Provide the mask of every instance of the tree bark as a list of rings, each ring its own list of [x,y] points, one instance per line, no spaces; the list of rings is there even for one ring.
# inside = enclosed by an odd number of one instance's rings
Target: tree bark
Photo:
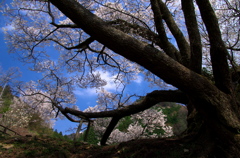
[[[162,15],[158,2],[158,0],[151,0],[151,4],[154,15],[154,19],[157,32],[158,32],[159,38],[160,40],[161,38],[161,42],[159,46],[172,58],[180,62],[180,64],[182,60],[180,55],[177,49],[169,42],[164,26],[163,22]]]
[[[74,141],[77,141],[79,139],[80,133],[80,132],[82,129],[83,120],[82,119],[79,123],[78,127],[74,136]]]
[[[100,142],[101,145],[106,145],[107,140],[109,137],[111,133],[119,121],[122,117],[113,117],[108,126],[105,132],[104,133],[104,134]]]
[[[191,57],[190,64],[190,68],[195,72],[201,74],[202,68],[202,49],[201,38],[196,17],[194,3],[193,5],[193,0],[182,0],[182,7],[185,19],[186,25],[188,31],[188,35],[189,37],[191,54],[190,59]]]
[[[218,21],[213,9],[212,8],[210,3],[209,0],[198,0],[196,1],[200,10],[201,16],[206,27],[208,34],[210,42],[210,53],[213,71],[214,78],[216,83],[216,85],[218,88],[226,93],[231,93],[232,91],[231,79],[230,75],[228,62],[227,58],[227,54],[228,54],[227,50],[221,36],[221,32],[219,26]]]
[[[88,124],[85,135],[84,134],[84,139],[82,140],[87,141],[88,136],[91,126],[92,122],[89,121]]]
[[[175,102],[184,104],[188,103],[188,99],[186,95],[180,91],[160,91],[156,90],[150,93],[149,93],[139,101],[136,102],[130,105],[123,107],[119,109],[109,111],[95,112],[84,112],[70,108],[67,107],[64,109],[58,106],[56,107],[64,114],[70,114],[81,117],[85,119],[94,118],[113,117],[119,116],[117,117],[123,117],[138,113],[147,109],[155,105],[160,102]]]

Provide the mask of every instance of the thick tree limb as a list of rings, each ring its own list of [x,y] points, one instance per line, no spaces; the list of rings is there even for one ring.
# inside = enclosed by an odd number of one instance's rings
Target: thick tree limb
[[[230,93],[232,91],[231,86],[231,79],[229,70],[229,66],[227,62],[227,57],[228,53],[224,43],[221,36],[221,32],[219,26],[218,21],[213,9],[210,4],[209,0],[198,0],[196,1],[200,10],[201,15],[206,27],[208,34],[210,42],[210,53],[213,71],[214,78],[216,83],[216,85],[218,88],[226,93]]]
[[[110,111],[96,112],[84,112],[76,110],[70,108],[60,109],[60,111],[64,113],[68,113],[77,116],[84,117],[85,119],[88,118],[93,118],[112,117],[122,117],[131,115],[145,110],[155,105],[160,102],[176,102],[185,104],[188,103],[188,99],[186,95],[183,92],[179,91],[157,91],[157,90],[150,93],[149,93],[141,100],[132,104],[133,105],[126,106],[122,108]]]
[[[158,4],[162,14],[162,17],[166,23],[171,32],[175,38],[176,40],[182,56],[182,61],[183,65],[187,67],[189,66],[190,58],[190,49],[189,45],[184,36],[181,30],[180,30],[172,16],[171,12],[170,12],[165,3],[162,2],[162,0],[158,0]]]
[[[202,66],[202,50],[201,37],[199,32],[198,25],[196,17],[195,10],[193,2],[193,0],[181,0],[182,4],[182,8],[184,13],[185,19],[186,24],[188,32],[190,44],[191,53],[190,68],[194,71],[200,74],[201,74]]]
[[[181,62],[181,58],[178,51],[177,50],[169,41],[167,37],[163,23],[162,15],[161,11],[159,7],[158,0],[151,0],[151,2],[152,10],[154,14],[154,18],[156,29],[159,35],[159,39],[161,39],[160,47],[171,57],[177,61]]]
[[[103,135],[101,140],[100,143],[102,145],[106,145],[107,140],[109,137],[111,133],[119,121],[122,117],[113,117],[108,126],[105,132],[104,131],[104,135]]]
[[[86,132],[84,136],[84,141],[87,141],[87,139],[90,129],[92,123],[90,122],[88,122],[88,124]]]
[[[118,29],[124,32],[129,33],[131,29],[135,35],[136,34],[154,43],[164,50],[164,52],[170,56],[170,57],[179,62],[181,62],[181,57],[180,53],[174,45],[173,45],[169,42],[165,32],[162,32],[158,31],[158,34],[156,34],[150,30],[141,26],[134,24],[128,23],[128,22],[121,19],[117,19],[117,20],[109,22],[113,26]]]

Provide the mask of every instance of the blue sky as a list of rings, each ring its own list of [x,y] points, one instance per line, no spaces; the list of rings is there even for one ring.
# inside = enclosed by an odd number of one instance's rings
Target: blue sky
[[[30,71],[29,69],[29,65],[20,62],[17,58],[18,58],[17,54],[9,54],[6,42],[4,40],[4,34],[2,29],[6,26],[5,22],[1,12],[0,14],[0,64],[4,71],[6,71],[11,67],[19,67],[21,72],[22,72],[22,76],[17,79],[17,80],[27,82],[32,80],[35,81],[41,77],[41,74],[34,72]],[[97,95],[95,91],[97,91],[94,89],[87,89],[83,90],[79,90],[75,91],[75,92],[77,99],[77,103],[76,103],[80,110],[84,110],[90,106],[95,106],[96,104]],[[142,95],[150,91],[149,87],[147,85],[143,80],[143,79],[140,75],[139,77],[136,81],[131,84],[130,88],[127,89],[128,92],[133,92],[133,91],[141,95]],[[77,126],[77,124],[71,122],[66,119],[62,120],[58,120],[55,124],[54,129],[57,129],[60,133],[60,131],[64,133],[65,134],[70,133],[65,131],[69,129],[69,128],[73,128]],[[110,83],[105,86],[106,91],[107,90],[113,90],[113,85],[110,79],[111,78],[110,74],[106,73],[103,76],[105,80],[110,81]]]
[[[29,65],[22,63],[19,60],[18,62],[18,58],[17,54],[12,54],[8,53],[8,50],[6,41],[4,39],[4,34],[2,29],[6,26],[5,23],[2,13],[0,13],[0,65],[4,71],[6,71],[11,67],[19,67],[22,74],[21,77],[17,78],[17,80],[27,82],[32,80],[35,81],[41,77],[41,74],[36,73],[29,70]],[[71,127],[75,127],[77,125],[76,123],[72,123],[66,119],[62,120],[58,120],[55,124],[54,129],[57,129],[58,131],[62,131],[63,133]],[[80,109],[82,109],[96,104],[96,95],[94,95],[94,96],[82,98],[80,103],[77,104],[79,105],[83,105],[83,108]]]
[[[29,65],[22,63],[19,61],[18,60],[17,54],[12,54],[8,53],[8,50],[6,41],[4,39],[4,34],[2,30],[3,27],[5,27],[4,17],[3,19],[2,14],[0,14],[0,60],[0,64],[3,70],[6,71],[11,67],[19,67],[22,74],[21,77],[17,78],[17,80],[27,82],[32,80],[35,81],[41,77],[41,74],[36,73],[29,70]],[[83,110],[89,106],[95,106],[96,104],[96,98],[97,96],[95,92],[95,95],[93,90],[87,90],[83,92],[80,92],[82,91],[77,92],[79,98],[77,104],[80,108],[82,110]],[[74,123],[72,123],[66,119],[62,120],[58,120],[55,124],[54,129],[57,129],[58,131],[62,131],[63,133],[71,127],[73,128],[74,127],[78,124]],[[87,91],[89,95],[83,97],[83,94],[86,94]]]

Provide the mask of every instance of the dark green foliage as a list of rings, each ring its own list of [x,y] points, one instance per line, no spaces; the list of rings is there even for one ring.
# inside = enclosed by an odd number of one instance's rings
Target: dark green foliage
[[[38,115],[40,114],[35,113],[33,114],[32,115],[32,116],[29,122],[28,128],[31,130],[33,130],[41,133],[44,123],[44,120]]]
[[[178,121],[178,117],[177,119],[179,108],[180,110],[181,106],[176,104],[177,105],[175,105],[165,108],[162,109],[164,114],[167,116],[167,122],[165,123],[170,124],[172,125],[177,123]]]
[[[164,132],[163,128],[158,128],[160,127],[156,128],[152,131],[152,132],[147,129],[146,132],[148,136],[154,135],[155,133],[158,137],[162,137],[160,136],[164,135],[165,131]]]
[[[166,106],[166,107],[162,109],[164,114],[167,116],[167,124],[173,127],[173,131],[174,135],[178,135],[182,133],[187,127],[187,120],[186,122],[187,116],[187,108],[184,106],[178,104],[172,103],[171,102],[171,106]]]
[[[157,134],[159,136],[164,135],[165,132],[162,128],[158,129],[157,128],[153,130],[153,133]]]
[[[133,120],[131,120],[131,116],[127,116],[125,117],[122,119],[121,119],[117,128],[118,129],[120,130],[118,131],[127,132],[127,130],[130,124],[133,123]]]
[[[95,132],[93,128],[94,127],[90,127],[86,142],[88,142],[90,144],[96,145],[100,142],[100,138],[97,137]],[[85,138],[86,131],[85,131],[81,134],[80,135],[80,136],[78,140],[76,141],[84,141],[84,136]]]
[[[9,109],[9,105],[10,106],[12,102],[11,99],[6,98],[5,100],[4,98],[3,106]]]
[[[3,104],[2,105],[0,108],[0,114],[7,112],[7,111],[11,109],[9,108],[12,102],[13,96],[11,91],[11,87],[10,86],[6,86],[3,92],[2,97]],[[0,87],[0,94],[2,91],[2,87]]]
[[[11,101],[9,100],[5,100],[4,99],[3,104],[0,108],[0,114],[2,114],[8,111],[9,109],[10,111],[10,107]]]
[[[7,99],[13,99],[12,91],[10,86],[7,85],[4,89],[2,96],[3,99],[9,98]],[[0,87],[0,92],[2,92],[2,87]]]
[[[87,141],[88,143],[97,145],[97,142],[98,144],[100,140],[97,138],[93,128],[91,127],[89,131]]]
[[[28,130],[34,133],[36,133],[42,135],[52,135],[53,131],[52,130],[48,125],[43,118],[41,118],[39,113],[30,110],[29,113],[29,117],[31,116],[29,123],[27,127]],[[3,114],[10,110],[10,106],[13,102],[14,95],[12,93],[11,88],[10,86],[6,86],[3,92],[2,99],[3,103],[1,107],[0,105],[0,114]],[[29,110],[30,106],[24,103],[21,103],[25,105],[22,107],[27,109],[25,110]],[[2,89],[2,87],[1,86],[0,89],[0,93]],[[1,121],[0,123],[1,125]]]
[[[53,138],[65,140],[70,141],[71,140],[67,135],[63,135],[61,131],[59,133],[56,129],[55,131],[52,130],[51,138],[52,137]],[[44,132],[44,134],[45,134],[45,133]]]

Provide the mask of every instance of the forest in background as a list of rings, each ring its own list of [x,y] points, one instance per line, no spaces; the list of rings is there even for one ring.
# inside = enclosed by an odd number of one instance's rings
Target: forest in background
[[[18,106],[11,107],[14,101],[14,98],[19,98],[13,95],[11,91],[11,87],[7,85],[3,92],[1,101],[0,113],[1,115],[0,120],[0,124],[5,126],[15,131],[23,136],[28,135],[45,135],[57,137],[77,141],[85,141],[89,143],[97,145],[100,141],[102,135],[97,134],[97,131],[94,130],[94,127],[91,127],[86,140],[84,138],[86,134],[86,130],[81,132],[76,139],[76,131],[69,135],[63,135],[61,131],[54,130],[53,127],[49,124],[49,120],[45,120],[41,117],[41,113],[34,111],[31,106],[21,101],[17,102]],[[186,107],[178,104],[173,103],[164,103],[160,103],[151,108],[161,110],[165,116],[166,124],[172,127],[173,135],[179,135],[186,129],[187,125],[186,119],[187,117],[187,111]],[[127,132],[128,127],[132,123],[131,116],[127,116],[121,120],[116,128],[122,131]],[[163,129],[160,131],[156,131],[159,135],[164,133]],[[21,112],[11,108],[16,108],[16,107],[21,109]],[[27,118],[28,122],[23,120]],[[2,91],[2,87],[0,87],[0,91]],[[9,111],[15,111],[10,113]],[[40,106],[42,105],[37,105]]]

